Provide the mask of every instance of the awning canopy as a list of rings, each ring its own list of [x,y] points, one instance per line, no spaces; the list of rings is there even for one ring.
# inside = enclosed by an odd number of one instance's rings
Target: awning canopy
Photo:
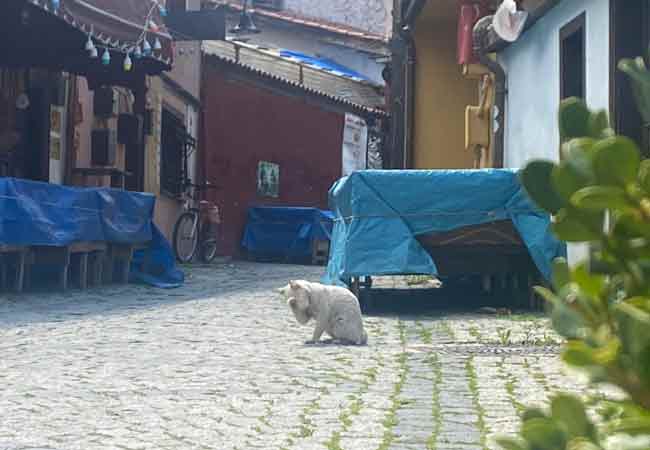
[[[159,37],[164,49],[151,55],[137,59],[133,58],[133,68],[127,72],[124,67],[124,60],[128,52],[132,51],[140,33],[135,23],[113,15],[79,0],[60,0],[60,6],[54,10],[52,0],[9,0],[0,9],[0,66],[23,68],[40,68],[57,71],[64,71],[87,77],[91,84],[106,84],[133,87],[141,85],[145,75],[156,75],[171,68],[171,42],[162,33]],[[84,47],[91,29],[94,42],[100,57],[107,48],[111,57],[109,64],[103,64],[100,58],[91,58]]]

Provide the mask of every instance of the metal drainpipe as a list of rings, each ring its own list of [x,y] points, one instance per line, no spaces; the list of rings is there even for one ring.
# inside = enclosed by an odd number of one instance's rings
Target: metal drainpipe
[[[486,16],[478,21],[474,27],[473,32],[473,45],[474,51],[479,57],[480,62],[494,74],[495,78],[495,106],[498,112],[496,119],[497,130],[494,133],[494,138],[493,151],[494,155],[493,164],[495,168],[504,168],[504,147],[505,136],[504,132],[505,118],[505,103],[507,91],[506,84],[507,80],[507,76],[502,66],[496,61],[488,57],[486,48],[487,38],[492,22],[493,16]]]
[[[415,125],[414,121],[415,113],[415,89],[416,77],[415,66],[417,61],[416,44],[410,27],[408,25],[403,28],[402,36],[406,43],[406,59],[404,67],[404,97],[405,101],[404,108],[404,140],[403,169],[411,169],[413,152],[413,139],[415,131]]]
[[[417,60],[416,42],[413,33],[415,22],[426,4],[427,0],[412,0],[406,9],[400,29],[400,36],[404,40],[405,44],[404,79],[404,137],[403,144],[404,148],[403,161],[402,161],[404,168],[408,168],[412,165],[413,153],[413,143],[415,132],[415,101],[416,73],[415,69]]]

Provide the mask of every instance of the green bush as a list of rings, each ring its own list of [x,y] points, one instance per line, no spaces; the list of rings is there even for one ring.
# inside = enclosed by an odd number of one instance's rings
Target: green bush
[[[529,409],[523,414],[521,431],[517,437],[500,439],[501,446],[509,450],[543,450],[650,449],[650,160],[642,161],[637,145],[628,138],[615,135],[609,125],[607,113],[590,111],[580,99],[570,99],[562,103],[559,115],[563,157],[558,165],[549,161],[531,161],[521,173],[522,182],[534,201],[554,217],[552,228],[558,237],[567,242],[590,244],[590,259],[570,269],[565,260],[555,261],[553,289],[535,288],[550,303],[553,326],[567,340],[561,357],[570,366],[586,373],[592,386],[610,385],[618,388],[622,394],[613,398],[602,397],[582,399],[566,394],[554,395],[549,410]],[[650,75],[641,58],[622,61],[620,67],[632,81],[644,121],[650,124]]]

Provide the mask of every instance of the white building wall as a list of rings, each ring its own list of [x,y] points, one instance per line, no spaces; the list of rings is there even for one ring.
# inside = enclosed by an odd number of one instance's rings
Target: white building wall
[[[610,20],[609,11],[609,0],[564,0],[543,17],[515,43],[511,45],[499,55],[499,60],[506,71],[508,92],[506,103],[505,136],[505,166],[512,168],[522,168],[529,160],[540,158],[558,161],[560,156],[560,142],[557,116],[560,102],[559,33],[562,27],[584,12],[586,13],[586,100],[591,109],[609,109],[609,72],[610,68],[609,35]],[[572,245],[568,249],[571,263],[587,257],[587,247]]]
[[[506,105],[505,146],[505,163],[507,167],[519,168],[532,158],[559,159],[559,133],[557,116],[560,100],[559,59],[559,32],[561,28],[582,13],[586,11],[586,101],[591,108],[609,109],[609,0],[564,0],[542,18],[516,42],[500,54],[499,59],[507,74],[508,91]]]
[[[392,5],[387,0],[359,0],[352,2],[348,0],[285,0],[284,5],[287,10],[297,13],[302,16],[316,18],[365,30],[373,33],[387,36],[390,31]]]

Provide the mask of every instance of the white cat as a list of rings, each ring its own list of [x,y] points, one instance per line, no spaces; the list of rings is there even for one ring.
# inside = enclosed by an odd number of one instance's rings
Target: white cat
[[[364,328],[358,299],[348,290],[341,287],[324,285],[301,280],[292,281],[285,287],[279,290],[288,300],[288,304],[297,320],[301,324],[307,324],[312,318],[316,322],[312,340],[306,343],[317,343],[324,332],[340,343],[359,345],[366,345],[368,338]]]

